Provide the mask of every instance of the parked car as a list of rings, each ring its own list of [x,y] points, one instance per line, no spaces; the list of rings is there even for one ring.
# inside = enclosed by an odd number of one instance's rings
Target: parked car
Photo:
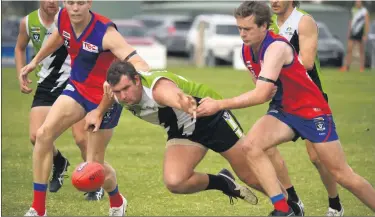
[[[6,31],[2,31],[2,42],[8,43],[9,42],[16,42],[18,35],[19,29],[19,25],[22,18],[23,17],[12,16],[4,19],[2,19],[2,29]]]
[[[319,29],[318,42],[318,46],[317,51],[318,55],[321,65],[327,65],[338,66],[336,67],[342,66],[345,54],[345,51],[343,43],[337,37],[333,35],[325,24],[321,22],[317,22],[318,27]]]
[[[204,21],[205,25],[204,48],[204,53],[205,61],[207,66],[214,66],[218,64],[222,61],[229,63],[232,63],[233,59],[233,51],[235,47],[242,45],[242,41],[239,35],[238,29],[236,25],[236,21],[234,17],[230,15],[218,14],[203,14],[196,17],[189,31],[187,40],[186,49],[188,51],[191,62],[194,58],[195,50],[197,46],[199,29],[199,24]]]
[[[169,15],[161,14],[149,14],[145,15],[139,15],[132,18],[143,22],[147,28],[147,34],[156,38],[162,44],[166,46],[168,52],[175,53],[184,53],[186,44],[186,37],[187,33],[190,28],[193,21],[192,17],[187,15],[177,15],[167,14]]]
[[[166,47],[153,38],[147,35],[145,31],[146,27],[141,21],[133,20],[115,20],[113,21],[116,25],[120,34],[126,39],[126,41],[136,49],[138,54],[149,64],[152,69],[162,69],[166,68],[167,58]]]

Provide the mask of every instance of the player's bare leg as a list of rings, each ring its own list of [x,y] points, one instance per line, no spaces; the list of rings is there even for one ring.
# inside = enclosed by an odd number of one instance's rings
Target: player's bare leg
[[[247,195],[251,193],[253,198],[254,196],[250,190],[245,187],[241,186],[234,181],[234,178],[230,172],[224,169],[225,170],[220,171],[218,175],[199,173],[194,171],[195,168],[203,158],[208,150],[205,147],[197,143],[193,146],[191,142],[187,140],[183,141],[179,144],[175,141],[169,141],[165,154],[164,161],[164,167],[163,171],[164,182],[169,191],[178,194],[189,194],[207,190],[219,190],[231,198],[234,197],[239,197],[247,201]],[[247,202],[255,201],[253,199]]]
[[[117,181],[116,177],[116,173],[113,167],[109,164],[104,162],[106,148],[111,138],[113,133],[113,129],[101,129],[94,133],[89,131],[88,135],[88,144],[91,144],[87,148],[87,162],[99,162],[104,166],[105,170],[105,180],[103,186],[104,190],[109,194],[110,204],[110,216],[121,216],[125,215],[126,210],[127,206],[127,201],[120,193],[118,189]]]
[[[375,212],[375,191],[369,182],[359,175],[354,172],[350,166],[346,163],[345,155],[343,151],[339,140],[323,143],[312,143],[317,153],[319,158],[322,163],[332,175],[337,182],[342,186],[351,192],[366,205]]]
[[[340,71],[344,72],[349,70],[352,60],[353,41],[354,40],[349,39],[348,41],[347,48],[346,58],[345,59],[344,64],[341,68]]]
[[[65,174],[69,164],[68,160],[62,155],[54,145],[53,148],[53,171],[51,179],[49,185],[50,192],[57,192],[62,186]],[[37,131],[42,125],[46,118],[48,113],[50,110],[51,106],[36,106],[31,109],[30,114],[29,130],[30,140],[34,147],[36,140],[36,135]]]
[[[170,192],[177,194],[189,194],[194,193],[205,190],[208,184],[209,178],[207,174],[199,173],[195,172],[194,169],[204,157],[207,151],[205,148],[192,145],[175,144],[173,145],[168,145],[165,152],[164,159],[163,173],[164,181],[165,185]]]
[[[259,181],[274,205],[275,212],[282,212],[287,215],[289,214],[294,215],[294,213],[289,206],[284,196],[278,180],[275,168],[273,166],[271,161],[266,153],[266,150],[272,147],[292,140],[295,136],[293,130],[288,126],[274,117],[269,115],[265,115],[255,123],[247,135],[246,135],[242,144],[243,151],[247,158],[247,161],[253,172]]]
[[[72,128],[72,133],[76,143],[79,148],[81,152],[81,156],[84,162],[85,161],[86,161],[87,150],[88,138],[88,132],[84,129],[85,123],[85,119],[83,119],[73,125]],[[103,199],[104,195],[104,188],[100,188],[95,191],[91,192],[86,192],[85,195],[85,199],[91,201],[95,201]]]
[[[221,153],[222,156],[227,159],[231,166],[234,171],[239,178],[239,179],[245,183],[250,187],[255,189],[261,192],[266,195],[267,195],[263,188],[260,184],[252,170],[249,165],[247,161],[247,157],[243,153],[242,145],[239,144],[243,142],[243,139],[240,139],[237,144],[230,148],[230,149],[226,151]],[[284,187],[283,187],[280,182],[280,186],[283,191],[284,196],[287,198],[287,193]],[[253,200],[255,200],[251,203],[254,204],[258,201],[256,197],[251,197],[253,198],[248,198]]]
[[[73,99],[64,95],[60,95],[50,110],[42,126],[38,130],[36,136],[36,142],[33,153],[33,169],[34,191],[34,197],[32,207],[40,215],[45,215],[45,208],[46,192],[49,175],[52,167],[53,151],[53,144],[56,139],[73,124],[80,120],[84,117],[85,113],[84,109]]]
[[[85,124],[85,120],[83,119],[73,125],[72,128],[72,134],[74,138],[76,144],[80,150],[81,152],[81,156],[84,161],[86,161],[87,148],[88,138],[88,133],[84,128]]]
[[[307,151],[309,155],[310,160],[317,169],[320,175],[322,181],[328,193],[329,201],[329,208],[328,212],[334,212],[336,211],[338,213],[343,212],[342,207],[338,193],[337,186],[337,184],[334,178],[329,172],[319,159],[317,154],[314,148],[312,143],[310,141],[306,140],[306,145]]]
[[[304,205],[302,201],[298,196],[294,187],[291,181],[288,173],[288,169],[284,160],[281,155],[280,151],[275,147],[269,148],[266,152],[270,159],[276,171],[278,178],[280,181],[282,185],[286,190],[288,195],[287,197],[288,203],[295,202],[299,207],[300,212],[297,210],[295,210],[295,214],[298,215],[304,215]]]

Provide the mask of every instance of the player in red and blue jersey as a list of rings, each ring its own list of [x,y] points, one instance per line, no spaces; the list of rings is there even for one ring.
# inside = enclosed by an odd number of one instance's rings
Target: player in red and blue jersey
[[[107,18],[99,14],[90,11],[92,1],[64,1],[65,8],[60,11],[56,20],[58,28],[50,37],[44,46],[30,63],[21,70],[25,82],[27,82],[27,75],[37,66],[39,62],[62,45],[65,45],[72,60],[71,65],[72,69],[69,83],[53,105],[43,125],[38,129],[35,147],[33,153],[34,197],[32,206],[25,215],[32,216],[42,216],[46,214],[45,206],[47,183],[52,164],[52,150],[54,141],[65,131],[75,123],[84,118],[86,114],[99,106],[104,94],[103,88],[109,66],[116,59],[132,62],[138,71],[149,71],[147,64],[124,39],[117,31],[115,25]],[[105,166],[106,178],[103,188],[109,193],[110,207],[110,216],[124,216],[127,204],[126,199],[119,193],[114,169],[108,164],[104,162],[104,153],[112,135],[113,129],[118,123],[122,107],[115,103],[105,114],[99,114],[103,119],[100,125],[88,133],[87,162],[100,162]]]
[[[375,190],[366,180],[354,172],[347,163],[336,130],[331,110],[316,84],[312,81],[304,67],[298,59],[298,55],[291,44],[283,37],[268,31],[271,20],[270,7],[263,2],[253,1],[247,1],[234,11],[240,35],[244,43],[243,48],[243,57],[246,65],[251,72],[256,83],[255,89],[236,97],[230,99],[214,100],[210,98],[202,99],[197,110],[197,116],[204,116],[212,114],[221,109],[236,109],[259,105],[272,99],[268,113],[257,121],[247,135],[242,143],[244,152],[257,178],[267,193],[274,205],[274,210],[270,215],[277,216],[287,216],[294,215],[293,209],[288,205],[280,187],[275,170],[265,151],[270,148],[285,142],[295,140],[299,137],[310,140],[321,161],[338,183],[351,192],[375,212]],[[277,86],[277,93],[273,93],[275,86]]]

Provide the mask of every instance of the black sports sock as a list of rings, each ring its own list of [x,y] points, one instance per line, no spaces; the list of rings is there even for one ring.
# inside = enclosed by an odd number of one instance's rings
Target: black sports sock
[[[209,178],[209,183],[206,189],[206,190],[217,189],[215,190],[220,190],[224,192],[229,192],[229,189],[228,184],[223,176],[207,174]]]
[[[57,151],[57,155],[53,157],[53,164],[59,166],[63,166],[61,165],[65,163],[65,159],[62,155],[58,149]]]
[[[333,198],[329,198],[329,207],[336,210],[340,211],[342,209],[339,196],[338,194],[337,197]]]
[[[288,194],[288,200],[290,200],[297,203],[299,200],[299,199],[296,192],[294,188],[294,186],[291,187],[287,189],[286,190]]]

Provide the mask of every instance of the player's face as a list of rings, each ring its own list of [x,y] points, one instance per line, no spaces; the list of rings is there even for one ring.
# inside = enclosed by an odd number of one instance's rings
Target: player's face
[[[135,77],[135,81],[133,81],[126,76],[123,75],[117,85],[111,86],[112,90],[112,91],[120,103],[125,103],[123,104],[130,105],[137,104],[140,102],[142,95],[143,88],[140,79],[139,75]]]
[[[362,1],[361,0],[357,0],[355,1],[355,5],[357,8],[361,8],[362,6]]]
[[[81,23],[90,15],[89,11],[91,7],[92,1],[79,1],[74,0],[70,1],[65,1],[64,4],[65,8],[66,8],[70,18],[70,21],[73,23]]]
[[[261,42],[263,39],[266,33],[267,27],[266,29],[266,24],[262,25],[259,28],[255,22],[255,16],[249,16],[244,18],[239,18],[241,17],[236,18],[237,26],[239,30],[240,36],[243,41],[245,45],[255,45]]]
[[[40,6],[41,10],[42,10],[50,16],[55,16],[57,13],[59,9],[58,2],[57,0],[43,0],[41,1],[40,2]]]
[[[270,1],[271,5],[272,12],[276,14],[276,15],[280,15],[284,14],[287,10],[288,8],[292,6],[292,1],[278,0],[272,0]]]

